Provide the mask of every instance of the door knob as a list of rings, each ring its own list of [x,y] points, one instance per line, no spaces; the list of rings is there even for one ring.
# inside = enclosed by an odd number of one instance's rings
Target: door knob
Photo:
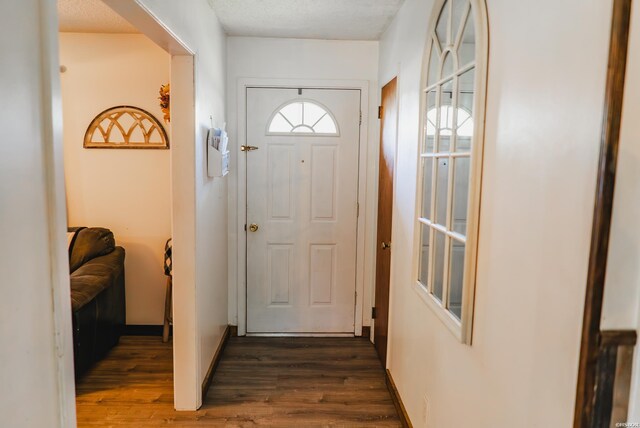
[[[390,249],[391,247],[391,242],[382,242],[381,245],[381,249],[383,250]]]
[[[250,223],[249,230],[252,232],[256,232],[259,228],[259,226],[257,224],[253,223],[251,225]]]

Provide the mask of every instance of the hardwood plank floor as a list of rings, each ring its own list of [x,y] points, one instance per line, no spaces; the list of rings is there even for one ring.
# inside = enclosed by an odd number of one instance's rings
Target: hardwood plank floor
[[[372,344],[364,338],[231,338],[223,354],[208,394],[201,409],[194,412],[177,412],[173,410],[172,355],[171,343],[163,344],[159,337],[124,336],[117,347],[102,361],[97,364],[77,385],[77,410],[79,427],[102,427],[121,426],[140,427],[166,425],[185,427],[238,427],[261,426],[286,427],[382,427],[401,426],[385,383],[384,371],[377,358]]]

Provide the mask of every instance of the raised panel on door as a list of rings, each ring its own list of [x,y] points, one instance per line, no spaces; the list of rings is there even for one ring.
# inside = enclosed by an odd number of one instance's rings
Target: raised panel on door
[[[247,144],[259,148],[247,153],[247,225],[258,225],[256,232],[247,231],[247,333],[354,333],[355,299],[359,136],[360,90],[305,90],[274,88],[247,88]],[[320,132],[312,132],[307,127],[316,126]]]
[[[311,306],[320,305],[332,305],[335,292],[337,257],[336,244],[310,244],[309,262],[310,304]]]
[[[293,277],[293,245],[287,244],[268,244],[267,249],[267,273],[266,277],[267,283],[268,299],[269,305],[274,305],[278,306],[291,304],[290,296]]]
[[[294,146],[289,144],[274,144],[267,147],[267,181],[268,185],[267,189],[268,195],[267,215],[270,220],[292,220],[293,218],[293,179],[293,168]]]
[[[336,146],[330,145],[312,145],[311,152],[311,216],[312,221],[336,221],[337,162],[338,150]]]

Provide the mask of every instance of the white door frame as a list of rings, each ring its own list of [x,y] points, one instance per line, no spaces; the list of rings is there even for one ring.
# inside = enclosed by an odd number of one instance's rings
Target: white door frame
[[[51,264],[54,333],[55,337],[59,417],[56,426],[75,426],[75,384],[73,374],[72,330],[70,316],[68,258],[66,247],[66,192],[64,188],[62,152],[62,121],[58,67],[57,12],[50,2],[41,1],[42,52],[43,97],[45,104],[43,112],[45,149],[44,154],[44,167],[47,180],[46,185],[48,213],[49,249]],[[138,0],[124,2],[116,0],[103,0],[156,43],[172,55],[172,70],[171,83],[186,93],[178,98],[180,107],[174,109],[171,158],[172,169],[181,173],[172,175],[172,222],[174,238],[174,246],[189,249],[195,248],[195,230],[191,230],[195,214],[195,181],[194,147],[195,133],[195,53],[173,33]],[[196,333],[197,329],[195,306],[195,266],[186,261],[195,259],[183,253],[183,259],[174,261],[176,281],[182,285],[183,292],[176,293],[174,287],[174,302],[182,301],[182,310],[174,312],[174,395],[176,409],[196,410],[202,403],[201,386],[198,377],[199,369],[199,344]],[[184,198],[190,198],[190,203],[185,203]],[[192,192],[183,192],[186,188]]]
[[[173,292],[173,345],[174,407],[178,410],[197,410],[202,404],[202,390],[199,378],[200,368],[200,345],[197,321],[195,279],[195,186],[195,151],[196,145],[195,92],[196,53],[139,0],[102,0],[157,45],[170,54],[171,58],[172,117],[170,131],[171,209],[172,240],[174,249],[172,262],[174,287]]]
[[[236,208],[238,220],[236,234],[237,238],[237,271],[238,335],[246,335],[247,319],[247,314],[246,233],[244,229],[246,216],[246,158],[240,150],[240,146],[246,144],[246,89],[250,87],[260,88],[315,89],[343,89],[360,90],[361,96],[361,116],[359,150],[358,194],[359,214],[357,220],[356,271],[356,282],[355,287],[356,295],[355,304],[354,335],[362,336],[364,292],[365,262],[365,242],[367,170],[369,94],[369,81],[359,80],[282,79],[240,78],[237,85],[237,101],[238,115],[237,142],[235,146],[237,165],[237,204]]]

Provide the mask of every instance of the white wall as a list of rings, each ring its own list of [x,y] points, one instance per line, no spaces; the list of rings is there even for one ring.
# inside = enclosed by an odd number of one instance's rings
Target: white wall
[[[0,123],[4,137],[0,145],[0,232],[5,244],[0,249],[0,269],[2,297],[0,301],[0,382],[2,389],[0,412],[3,427],[75,427],[75,415],[71,313],[69,294],[68,258],[66,249],[60,89],[58,74],[56,15],[55,2],[40,0],[27,0],[18,2],[3,2],[0,18],[0,87],[2,94]]]
[[[195,126],[194,140],[188,141],[175,141],[172,155],[172,173],[174,177],[173,196],[194,206],[174,205],[174,222],[186,213],[195,212],[195,218],[180,223],[183,240],[175,242],[174,251],[181,245],[183,254],[189,254],[189,260],[184,260],[182,277],[188,279],[188,283],[174,283],[174,315],[184,321],[180,341],[175,330],[174,347],[175,404],[178,409],[186,410],[198,408],[202,404],[201,385],[227,325],[228,316],[227,305],[228,282],[227,277],[227,178],[211,179],[206,176],[206,134],[212,116],[215,125],[221,126],[225,119],[226,37],[213,11],[206,0],[186,0],[178,2],[169,2],[161,0],[140,0],[141,4],[146,8],[171,32],[195,53],[195,117],[192,122]],[[189,58],[176,56],[172,60],[172,71],[184,77],[184,71],[190,67]],[[176,94],[179,105],[185,106],[187,93]],[[175,150],[179,144],[182,149],[178,155]],[[178,226],[174,223],[174,235]]]
[[[270,79],[344,80],[363,80],[369,82],[369,113],[367,176],[376,177],[377,167],[379,136],[379,123],[377,119],[377,110],[379,95],[377,80],[378,54],[378,42],[356,41],[339,41],[238,37],[228,37],[227,42],[227,80],[229,88],[227,95],[227,112],[232,165],[237,164],[238,146],[243,143],[237,141],[238,117],[238,79],[247,78]],[[237,294],[238,270],[244,268],[236,256],[237,252],[238,227],[244,219],[244,212],[238,212],[237,205],[238,177],[236,169],[232,167],[230,176],[229,199],[229,295],[229,324],[238,325],[238,305]],[[367,217],[366,229],[365,275],[363,325],[370,325],[371,290],[375,275],[374,267],[375,249],[375,217]],[[376,212],[376,197],[368,197],[377,193],[377,178],[367,181],[366,213]]]
[[[413,290],[413,248],[421,62],[433,1],[407,0],[380,42],[380,83],[392,78],[400,62],[399,95],[399,147],[394,207],[389,367],[415,427],[426,426],[424,415],[426,397],[429,427],[471,426],[476,427],[566,427],[572,424],[599,142],[611,12],[611,3],[591,0],[488,1],[490,48],[484,168],[473,342],[472,346],[461,345]],[[580,17],[567,25],[566,18],[579,12]]]
[[[632,9],[632,16],[629,48],[618,161],[618,173],[616,178],[611,237],[609,251],[602,323],[602,329],[625,329],[640,330],[640,228],[637,221],[640,215],[640,147],[638,143],[640,136],[640,77],[640,7],[634,2]],[[640,422],[640,346],[636,346],[633,383],[628,422]]]
[[[166,150],[117,150],[83,149],[83,139],[88,125],[95,116],[107,108],[122,105],[132,105],[148,111],[162,123],[163,116],[158,103],[158,92],[160,85],[169,83],[170,55],[142,34],[94,34],[60,33],[60,63],[68,69],[61,74],[64,124],[64,148],[68,219],[70,226],[96,226],[109,228],[114,234],[117,244],[126,249],[125,270],[127,324],[163,324],[166,277],[163,272],[164,246],[171,233],[170,151]]]

